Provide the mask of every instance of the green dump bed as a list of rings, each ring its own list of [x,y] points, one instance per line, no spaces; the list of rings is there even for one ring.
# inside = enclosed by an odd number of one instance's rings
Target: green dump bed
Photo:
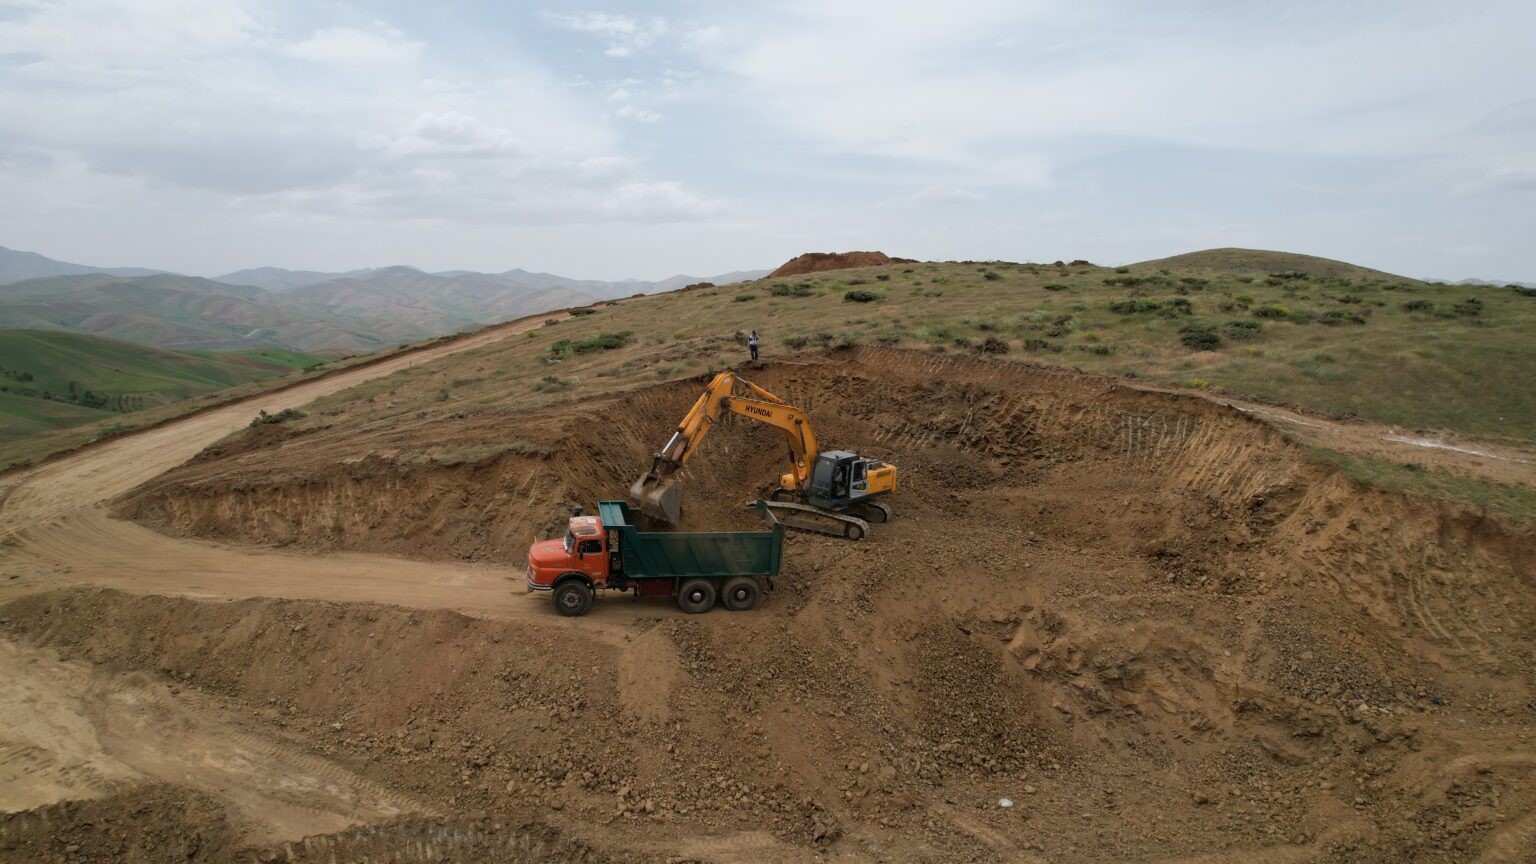
[[[625,502],[607,501],[598,504],[600,518],[605,528],[618,530],[621,559],[624,575],[632,579],[692,577],[775,576],[780,568],[783,528],[776,525],[770,530],[721,532],[642,532],[632,524],[633,511]]]

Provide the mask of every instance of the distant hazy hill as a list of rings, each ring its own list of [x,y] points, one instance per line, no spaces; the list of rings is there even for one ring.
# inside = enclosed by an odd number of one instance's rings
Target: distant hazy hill
[[[253,380],[281,374],[318,362],[323,358],[277,349],[218,354],[169,351],[152,347],[76,333],[0,329],[0,441],[159,405]]]
[[[1536,289],[1536,282],[1525,282],[1509,280],[1489,280],[1472,278],[1458,280],[1454,284],[1460,285],[1471,285],[1504,286],[1514,285],[1529,289]]]
[[[438,333],[568,306],[589,304],[614,294],[580,291],[561,284],[521,284],[500,274],[465,273],[449,276],[425,273],[407,266],[381,268],[361,277],[343,277],[295,288],[281,296],[339,314],[362,316],[376,322],[389,322],[397,327],[425,332]]]
[[[217,281],[233,284],[250,285],[281,293],[309,286],[340,280],[367,283],[379,276],[381,287],[389,288],[400,284],[402,270],[447,280],[466,280],[480,291],[490,291],[496,286],[515,289],[546,289],[561,288],[576,292],[592,300],[672,290],[702,281],[724,284],[760,278],[766,270],[737,271],[710,277],[698,277],[682,274],[658,281],[624,280],[619,281],[581,280],[552,274],[513,269],[498,273],[458,270],[426,272],[413,267],[398,265],[384,268],[367,268],[344,272],[296,271],[273,267],[266,267],[237,271],[216,277]]]
[[[21,251],[0,247],[0,285],[30,279],[57,276],[98,273],[122,276],[138,276],[154,274],[160,271],[138,268],[101,268],[58,261],[32,252]]]
[[[411,329],[397,340],[379,333],[383,326],[352,316],[342,316],[253,287],[228,285],[210,280],[164,273],[128,278],[99,273],[36,279],[0,286],[0,328],[52,329],[92,334],[144,344],[177,349],[228,349],[277,346],[303,351],[354,353],[374,350],[394,342],[433,334]]]
[[[298,271],[269,266],[236,271],[214,277],[215,281],[236,285],[246,285],[259,287],[272,292],[280,293],[302,286],[344,277],[361,277],[374,272],[374,268],[365,268],[344,273],[298,270]]]
[[[1317,277],[1361,278],[1365,277],[1402,278],[1391,274],[1335,260],[1302,254],[1237,248],[1217,248],[1146,261],[1131,265],[1136,268],[1151,268],[1223,274],[1262,274],[1288,272],[1298,272]]]

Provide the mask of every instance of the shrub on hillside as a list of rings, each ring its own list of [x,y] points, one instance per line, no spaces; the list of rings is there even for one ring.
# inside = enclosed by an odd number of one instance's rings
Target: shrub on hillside
[[[554,375],[546,375],[540,381],[536,382],[532,385],[532,389],[536,392],[546,393],[547,392],[558,392],[567,389],[571,386],[570,383]]]
[[[1183,345],[1194,350],[1206,351],[1214,350],[1221,345],[1221,337],[1211,326],[1204,324],[1189,324],[1180,329],[1180,340]]]
[[[781,296],[804,297],[812,296],[816,293],[814,284],[803,282],[792,286],[785,283],[776,283],[771,287],[770,292],[773,296]]]
[[[881,299],[881,295],[875,292],[861,289],[856,289],[844,292],[843,299],[848,302],[866,303],[876,301]]]
[[[560,358],[621,348],[630,343],[631,331],[620,331],[618,332],[605,332],[586,337],[558,340],[551,345],[549,351],[553,357]]]
[[[810,340],[806,337],[801,335],[795,335],[783,338],[783,344],[787,347],[793,350],[798,350],[804,348]]]
[[[1262,332],[1263,326],[1262,322],[1250,320],[1234,320],[1226,322],[1222,330],[1223,334],[1228,338],[1235,340],[1245,340],[1255,338]]]
[[[1265,304],[1254,309],[1253,313],[1256,317],[1270,319],[1283,319],[1292,316],[1291,310],[1276,304]]]
[[[1454,310],[1457,315],[1468,317],[1476,317],[1481,315],[1483,310],[1483,303],[1481,299],[1476,297],[1470,297],[1456,304]]]
[[[1043,286],[1044,289],[1048,291],[1059,291],[1068,290],[1070,286],[1063,283],[1048,283]]]
[[[1006,354],[1010,349],[1008,343],[1004,340],[997,337],[989,336],[979,345],[977,349],[980,353],[989,354]]]
[[[982,274],[984,279],[988,281],[996,281],[1002,279],[1001,275],[991,270],[985,270]]]
[[[1401,305],[1403,310],[1411,312],[1432,312],[1434,309],[1434,305],[1431,301],[1423,299],[1415,299]]]
[[[1044,351],[1058,353],[1063,349],[1058,345],[1047,340],[1035,338],[1024,339],[1023,346],[1025,350],[1033,352],[1039,352]]]
[[[1133,298],[1111,302],[1108,307],[1111,312],[1124,315],[1156,312],[1162,308],[1162,304],[1156,301]]]
[[[271,415],[264,409],[260,410],[258,414],[250,423],[249,427],[256,427],[264,425],[285,423],[294,420],[302,419],[307,415],[303,412],[292,408],[288,408]]]
[[[579,309],[572,309],[569,313],[571,317],[583,317],[597,314],[597,310],[586,308]]]
[[[1321,314],[1318,318],[1319,323],[1329,326],[1336,326],[1347,324],[1365,325],[1367,319],[1360,314],[1343,310],[1330,310]]]

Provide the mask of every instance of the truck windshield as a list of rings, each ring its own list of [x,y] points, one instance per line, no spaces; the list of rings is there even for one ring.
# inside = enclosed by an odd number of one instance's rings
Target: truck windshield
[[[576,546],[574,535],[569,529],[565,534],[563,543],[565,552],[568,554],[574,553]]]

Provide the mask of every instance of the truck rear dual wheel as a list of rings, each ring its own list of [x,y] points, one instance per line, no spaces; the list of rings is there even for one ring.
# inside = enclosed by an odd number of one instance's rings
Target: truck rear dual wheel
[[[591,589],[581,580],[572,578],[556,586],[553,593],[553,598],[556,609],[562,616],[573,617],[583,615],[589,610],[593,599]]]
[[[714,586],[708,579],[693,579],[685,582],[678,588],[677,599],[678,607],[688,614],[697,614],[707,612],[714,606],[716,599],[716,591]]]
[[[754,608],[760,598],[760,587],[754,578],[743,576],[738,576],[727,580],[721,590],[721,604],[731,611],[748,611]]]

